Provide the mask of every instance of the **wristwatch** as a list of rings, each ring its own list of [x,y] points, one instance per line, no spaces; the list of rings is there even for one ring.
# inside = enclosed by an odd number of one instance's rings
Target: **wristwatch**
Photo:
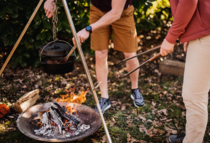
[[[91,35],[92,31],[92,27],[90,26],[86,26],[85,30],[86,28],[86,32],[87,30]]]

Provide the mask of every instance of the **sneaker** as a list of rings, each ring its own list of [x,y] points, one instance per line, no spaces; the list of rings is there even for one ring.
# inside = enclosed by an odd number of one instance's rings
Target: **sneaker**
[[[144,100],[142,95],[139,90],[140,89],[133,89],[135,90],[132,89],[131,93],[131,97],[135,106],[138,107],[142,107],[144,104]]]
[[[101,98],[99,101],[100,107],[103,114],[105,114],[103,113],[111,107],[111,105],[110,98],[106,99],[107,98]],[[98,112],[98,110],[97,105],[94,110],[97,112]]]
[[[169,142],[172,143],[182,143],[184,139],[185,135],[186,134],[181,134],[179,135],[170,135],[169,138]],[[201,142],[204,143],[204,142],[205,141]]]
[[[169,142],[172,143],[182,143],[183,140],[185,136],[185,134],[180,134],[182,135],[170,135],[169,138]]]

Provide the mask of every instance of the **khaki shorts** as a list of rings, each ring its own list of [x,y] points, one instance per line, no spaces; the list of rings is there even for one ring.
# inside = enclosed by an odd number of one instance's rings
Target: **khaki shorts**
[[[121,16],[121,18],[110,25],[99,29],[94,31],[91,35],[91,49],[96,50],[103,50],[108,49],[109,41],[111,35],[111,31],[113,35],[114,49],[120,51],[128,53],[136,52],[138,50],[137,37],[136,29],[133,15],[134,9],[134,7],[133,6],[129,6],[126,10],[124,10]],[[94,6],[92,5],[90,9],[90,24],[97,22],[105,13],[104,13]]]

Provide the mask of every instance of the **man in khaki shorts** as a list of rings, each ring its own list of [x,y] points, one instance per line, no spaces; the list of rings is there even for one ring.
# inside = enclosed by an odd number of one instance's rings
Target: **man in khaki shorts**
[[[95,50],[96,64],[96,73],[98,82],[102,82],[100,85],[101,94],[100,105],[102,112],[103,112],[111,107],[110,100],[108,93],[107,81],[108,71],[107,56],[108,58],[108,46],[111,33],[113,34],[114,49],[120,51],[124,53],[125,59],[136,55],[136,51],[138,50],[136,29],[133,15],[134,9],[132,5],[132,0],[91,0],[92,5],[90,9],[90,25],[78,32],[77,35],[79,39],[81,44],[91,35],[91,49]],[[139,70],[138,70],[130,75],[131,83],[131,97],[133,100],[135,106],[139,107],[144,105],[144,100],[141,94],[138,89],[138,82]],[[137,58],[133,58],[135,59],[130,60],[126,63],[127,71],[129,72],[139,66],[139,62]],[[46,4],[45,9],[46,14],[48,18],[52,15],[51,12],[51,8],[48,7],[48,4]],[[74,45],[76,40],[73,39]],[[49,2],[53,0],[48,0]],[[97,108],[94,109],[97,110]]]

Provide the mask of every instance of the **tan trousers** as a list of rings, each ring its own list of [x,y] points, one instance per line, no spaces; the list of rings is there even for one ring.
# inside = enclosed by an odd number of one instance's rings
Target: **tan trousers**
[[[186,118],[187,122],[186,127],[186,135],[184,139],[183,143],[202,143],[204,136],[207,124],[208,118],[208,94],[210,87],[210,35],[191,41],[188,48],[187,53],[185,70],[184,77],[183,91],[182,94],[183,98],[186,108]]]

